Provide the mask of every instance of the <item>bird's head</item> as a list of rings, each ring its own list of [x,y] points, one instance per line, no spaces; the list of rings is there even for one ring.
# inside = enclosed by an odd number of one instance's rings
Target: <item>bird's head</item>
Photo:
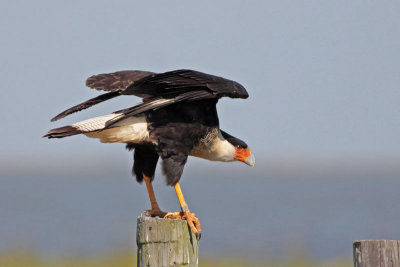
[[[249,149],[246,143],[243,141],[237,138],[232,136],[221,130],[221,133],[224,138],[233,146],[234,146],[234,154],[233,159],[239,161],[243,162],[252,167],[255,165],[255,158],[254,156]]]
[[[252,167],[255,165],[255,158],[253,154],[251,152],[248,147],[235,146],[235,154],[234,159],[238,161],[241,161]]]

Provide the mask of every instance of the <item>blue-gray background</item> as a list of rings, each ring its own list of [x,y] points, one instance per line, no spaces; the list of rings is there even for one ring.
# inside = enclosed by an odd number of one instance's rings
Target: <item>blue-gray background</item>
[[[7,1],[0,10],[1,139],[0,162],[0,252],[20,247],[48,254],[110,252],[134,247],[135,217],[148,206],[145,189],[130,178],[131,156],[121,144],[104,145],[82,136],[59,140],[40,139],[46,130],[130,106],[141,101],[133,96],[113,100],[55,123],[50,123],[48,119],[65,109],[99,93],[84,87],[84,80],[90,75],[127,69],[138,69],[160,72],[181,68],[190,68],[236,80],[245,86],[251,95],[247,100],[222,99],[218,105],[221,128],[247,141],[258,161],[254,169],[238,163],[226,164],[190,159],[181,183],[190,206],[200,217],[204,231],[201,247],[204,253],[226,254],[241,253],[270,257],[300,250],[316,258],[328,259],[349,256],[353,239],[377,238],[400,239],[399,223],[400,149],[400,3],[396,1],[212,1],[205,3],[170,1],[139,3],[128,1]],[[178,208],[173,190],[163,186],[162,178],[157,180],[156,189],[161,206],[171,211]]]

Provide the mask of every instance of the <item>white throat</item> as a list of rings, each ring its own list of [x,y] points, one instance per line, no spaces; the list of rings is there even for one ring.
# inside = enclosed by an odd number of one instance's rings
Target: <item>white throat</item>
[[[234,160],[235,152],[235,147],[224,138],[221,133],[219,129],[216,129],[217,132],[212,133],[208,135],[191,151],[190,155],[193,156],[202,158],[207,159],[213,161],[223,161],[228,162]]]

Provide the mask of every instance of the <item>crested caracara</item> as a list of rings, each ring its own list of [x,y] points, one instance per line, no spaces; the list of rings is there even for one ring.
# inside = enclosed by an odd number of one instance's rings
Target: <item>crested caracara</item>
[[[97,138],[104,143],[125,142],[127,149],[134,150],[134,161],[132,173],[136,176],[138,182],[145,181],[151,202],[151,210],[146,211],[147,216],[157,216],[169,218],[182,218],[186,220],[194,233],[199,237],[201,233],[200,224],[194,213],[191,213],[184,199],[179,183],[185,164],[189,155],[215,161],[241,161],[251,166],[255,164],[255,159],[245,142],[221,130],[217,113],[216,104],[221,97],[242,98],[247,98],[248,94],[244,87],[238,83],[227,79],[191,70],[177,70],[158,74],[145,71],[123,71],[107,74],[94,75],[86,80],[86,85],[92,89],[109,91],[66,110],[51,120],[55,121],[73,113],[82,110],[109,99],[122,95],[134,95],[142,98],[143,102],[130,108],[120,110],[108,115],[93,118],[66,126],[50,130],[44,137],[53,138],[60,138],[80,134],[93,138]],[[174,186],[181,206],[181,212],[166,213],[161,211],[157,203],[152,186],[157,163],[160,156],[162,161],[162,170],[166,178],[167,185]]]

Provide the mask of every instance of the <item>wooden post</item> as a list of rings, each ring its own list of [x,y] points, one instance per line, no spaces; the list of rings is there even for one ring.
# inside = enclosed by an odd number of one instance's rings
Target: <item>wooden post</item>
[[[355,241],[353,244],[353,249],[354,267],[400,267],[400,241],[392,240],[362,240],[360,241]]]
[[[137,263],[137,267],[155,267],[160,266],[164,267],[175,266],[183,266],[198,267],[198,241],[195,236],[191,231],[186,221],[178,219],[168,219],[148,217],[138,217],[137,222]]]

